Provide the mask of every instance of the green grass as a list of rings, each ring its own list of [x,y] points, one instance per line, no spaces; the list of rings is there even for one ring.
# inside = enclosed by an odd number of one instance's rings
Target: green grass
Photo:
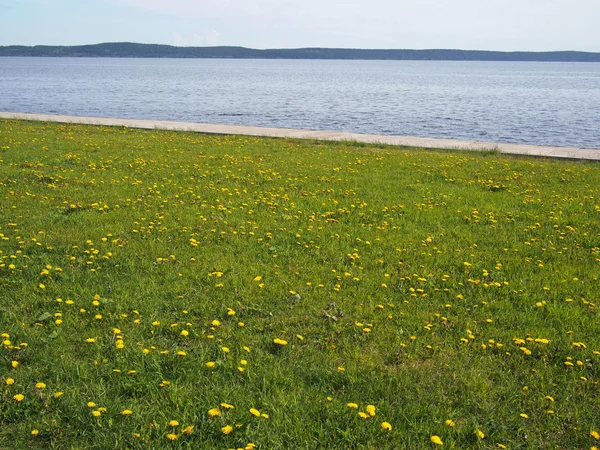
[[[439,436],[445,448],[585,449],[599,444],[592,432],[600,429],[600,317],[598,310],[600,262],[600,166],[596,163],[510,157],[495,153],[423,150],[390,147],[22,122],[0,120],[0,333],[4,333],[0,350],[0,448],[106,449],[111,448],[245,448],[251,442],[259,449],[398,449],[435,448],[430,437]],[[375,416],[361,417],[369,405],[376,406]],[[269,417],[254,417],[251,407]]]

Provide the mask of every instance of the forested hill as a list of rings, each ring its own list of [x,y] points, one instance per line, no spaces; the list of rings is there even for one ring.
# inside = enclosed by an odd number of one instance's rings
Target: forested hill
[[[224,46],[214,47],[180,47],[165,45],[129,43],[101,43],[103,44],[73,46],[0,46],[0,56],[94,57],[170,58],[241,58],[264,59],[330,59],[353,60],[443,60],[466,61],[540,61],[573,62],[600,62],[600,53],[569,51],[541,52],[511,52],[437,49],[425,50],[391,49],[347,49],[325,48],[275,49],[262,50],[239,47]]]

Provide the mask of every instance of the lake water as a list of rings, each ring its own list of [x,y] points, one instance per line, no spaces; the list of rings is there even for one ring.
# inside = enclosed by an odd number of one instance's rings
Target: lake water
[[[594,148],[600,148],[600,63],[465,62],[429,61],[248,60],[218,59],[27,58],[0,57],[0,111],[185,121],[194,122],[356,132],[360,133],[482,140],[486,141]]]

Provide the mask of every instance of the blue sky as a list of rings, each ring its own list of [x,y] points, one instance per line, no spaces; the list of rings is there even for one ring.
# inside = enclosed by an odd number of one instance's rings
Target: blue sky
[[[600,0],[341,0],[10,0],[0,0],[0,45],[69,45],[124,41],[178,45],[238,45],[257,48],[336,47],[377,48],[448,48],[506,50],[567,50],[600,51]]]

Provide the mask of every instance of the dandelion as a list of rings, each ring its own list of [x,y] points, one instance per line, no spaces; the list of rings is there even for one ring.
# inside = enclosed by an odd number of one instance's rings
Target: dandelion
[[[227,435],[229,434],[233,431],[233,427],[229,425],[228,425],[221,428],[222,433]]]
[[[250,410],[249,410],[251,414],[257,417],[261,416],[260,415],[260,413],[257,409],[253,408],[250,408]]]
[[[13,385],[15,381],[14,379],[9,377],[9,379],[8,377],[5,381],[5,383],[8,385]]]
[[[94,338],[87,338],[86,341],[88,343],[95,343],[96,341],[96,339]]]
[[[227,347],[222,347],[222,351],[225,353],[229,353],[230,351],[231,350]]]
[[[36,382],[35,388],[38,389],[42,390],[46,388],[46,384],[42,382],[38,382],[37,384]]]
[[[87,405],[89,408],[93,408],[97,405],[93,402],[91,401],[87,403]]]
[[[63,396],[64,392],[60,391],[58,393],[57,391],[54,395],[54,398],[61,398],[59,397]]]
[[[521,413],[520,416],[521,417],[525,419],[528,419],[529,418],[527,414],[523,413]]]
[[[444,445],[443,444],[443,442],[439,436],[435,435],[434,435],[430,437],[430,441],[434,444],[440,446]]]
[[[11,363],[11,367],[13,368],[17,368],[19,366],[19,362],[17,361],[12,361]]]
[[[181,331],[180,335],[186,337],[190,334],[189,333],[188,331],[184,329],[184,330]]]
[[[376,407],[373,405],[367,405],[366,408],[366,412],[372,417],[376,415]]]
[[[598,431],[592,430],[590,433],[590,434],[594,439],[599,440],[600,438],[600,433]]]
[[[124,410],[120,413],[125,416],[126,415],[131,415],[133,412],[131,410],[127,409]]]
[[[453,420],[449,419],[445,421],[445,424],[448,426],[453,427],[455,426],[455,422]]]
[[[361,412],[358,413],[359,416],[364,419],[368,418],[370,416],[366,413],[361,411]]]
[[[176,420],[172,420],[170,421],[169,422],[169,426],[174,427],[179,426],[179,422]]]
[[[357,409],[358,407],[359,406],[355,403],[349,403],[348,402],[347,407],[353,409]]]
[[[101,415],[101,411],[97,410],[93,410],[91,414],[95,417],[99,417]]]
[[[35,429],[34,428],[31,432],[31,435],[36,436],[39,434],[39,430]]]
[[[286,340],[278,339],[280,338],[276,338],[272,341],[276,344],[283,346],[287,345],[287,341]]]
[[[213,417],[215,417],[221,414],[221,413],[220,409],[216,408],[213,408],[208,411],[208,415],[212,418]]]
[[[221,403],[220,406],[226,409],[234,409],[234,406],[230,404],[226,403]]]
[[[195,426],[189,425],[188,426],[182,429],[181,432],[182,434],[186,434],[187,435],[191,434]]]
[[[174,441],[178,439],[179,437],[179,435],[171,433],[167,434],[167,439],[172,440],[170,441]]]
[[[187,356],[187,353],[184,351],[178,351],[176,354],[179,356]]]
[[[209,361],[211,362],[207,362],[205,365],[209,368],[213,368],[215,366],[215,362]]]
[[[16,402],[20,402],[24,399],[24,395],[22,394],[17,394],[13,396],[13,398]]]
[[[475,432],[475,433],[478,437],[479,439],[483,439],[485,438],[485,434],[480,430],[478,428]]]
[[[392,425],[390,423],[386,422],[382,422],[381,425],[382,429],[386,431],[391,431],[392,429]]]

